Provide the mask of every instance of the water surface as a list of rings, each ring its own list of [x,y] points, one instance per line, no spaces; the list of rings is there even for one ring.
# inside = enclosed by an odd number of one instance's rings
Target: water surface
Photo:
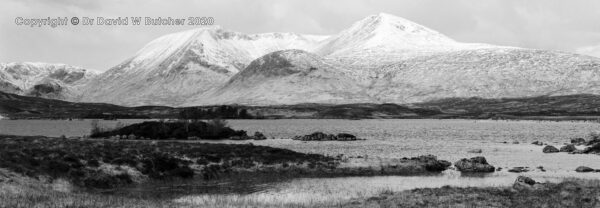
[[[242,129],[252,133],[256,131],[262,132],[270,139],[261,141],[200,141],[204,142],[249,143],[284,148],[307,153],[368,157],[372,161],[431,154],[452,162],[465,158],[477,156],[485,156],[489,163],[504,170],[481,177],[465,176],[454,170],[449,170],[439,175],[402,177],[398,176],[328,178],[306,178],[249,185],[241,187],[251,191],[236,191],[228,194],[222,193],[195,194],[177,199],[181,201],[191,201],[200,205],[214,205],[223,201],[254,202],[264,202],[268,204],[303,203],[315,202],[330,203],[342,202],[351,198],[371,196],[385,190],[396,191],[428,187],[440,187],[445,185],[464,186],[506,186],[512,184],[518,175],[529,175],[540,181],[558,181],[568,177],[600,179],[600,173],[576,173],[573,169],[582,165],[600,169],[599,155],[572,155],[564,153],[544,154],[541,146],[530,145],[534,140],[552,144],[558,147],[575,137],[584,137],[590,133],[600,130],[600,124],[592,122],[578,122],[460,120],[317,120],[307,119],[305,120],[228,120],[230,126],[235,129]],[[90,133],[91,120],[58,121],[48,120],[0,120],[0,134],[64,136],[82,136]],[[309,134],[317,131],[328,133],[350,133],[367,140],[344,142],[331,141],[317,142],[306,142],[290,140],[293,136]],[[121,120],[117,121],[100,121],[101,125],[111,127],[120,122],[126,124],[140,122],[144,120]],[[510,173],[505,170],[517,166],[530,167],[532,171],[520,174]],[[473,149],[482,149],[483,153],[477,154],[466,152]],[[546,172],[535,168],[542,165]],[[187,187],[175,186],[174,188],[181,189]]]

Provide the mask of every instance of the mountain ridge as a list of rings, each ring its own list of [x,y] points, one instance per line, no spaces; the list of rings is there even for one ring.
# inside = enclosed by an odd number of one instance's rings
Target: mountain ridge
[[[455,97],[480,97],[485,98],[580,94],[585,93],[600,94],[600,59],[571,53],[476,43],[462,43],[417,23],[389,14],[382,13],[363,18],[341,32],[328,36],[319,36],[290,33],[275,33],[245,34],[224,29],[219,26],[205,27],[162,36],[148,43],[134,55],[107,71],[69,89],[69,93],[48,96],[76,102],[103,102],[130,106],[149,105],[189,106],[227,104],[263,105],[276,104],[295,104],[309,102],[336,104],[361,103],[413,103]],[[9,92],[17,91],[16,85],[0,83],[1,88]],[[47,86],[41,86],[36,92],[52,91],[55,87],[51,81]]]

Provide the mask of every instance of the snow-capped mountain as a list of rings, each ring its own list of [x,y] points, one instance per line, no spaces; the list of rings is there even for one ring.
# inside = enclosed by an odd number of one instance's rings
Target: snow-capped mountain
[[[361,69],[376,69],[388,64],[394,63],[400,60],[436,53],[463,50],[469,50],[482,48],[499,47],[485,44],[461,43],[454,40],[438,32],[421,25],[399,17],[383,13],[369,16],[355,23],[349,28],[325,40],[314,52],[318,54],[339,61],[343,64],[356,66]]]
[[[72,98],[77,101],[104,102],[125,105],[156,105],[185,106],[215,104],[240,104],[259,105],[304,103],[308,102],[325,103],[389,102],[394,103],[417,102],[452,97],[476,97],[493,98],[587,93],[600,94],[600,59],[566,52],[537,50],[476,43],[460,43],[434,30],[402,18],[384,13],[370,16],[355,23],[347,29],[330,36],[316,36],[288,33],[244,34],[225,30],[219,27],[207,27],[163,36],[147,44],[132,57],[102,74],[92,79],[80,88],[81,96]]]
[[[248,35],[224,30],[217,26],[176,33],[163,36],[147,44],[130,59],[102,74],[90,82],[84,91],[86,92],[80,101],[107,102],[128,105],[181,105],[187,103],[187,99],[196,99],[202,97],[209,92],[220,87],[247,65],[253,60],[263,55],[271,52],[293,48],[298,49],[311,50],[316,47],[318,43],[326,37],[285,33],[272,33]]]
[[[35,63],[29,62],[24,62],[20,63],[0,63],[0,91],[17,94],[40,97],[62,99],[68,99],[79,94],[78,89],[97,74],[93,71],[87,70],[83,68],[62,64]]]

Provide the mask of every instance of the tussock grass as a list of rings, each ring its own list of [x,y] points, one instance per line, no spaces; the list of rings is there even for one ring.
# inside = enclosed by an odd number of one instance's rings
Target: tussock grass
[[[439,188],[429,188],[417,189],[393,193],[389,191],[385,191],[376,196],[360,200],[347,204],[348,207],[387,207],[391,208],[400,207],[525,207],[529,208],[540,207],[587,207],[591,208],[600,206],[600,180],[594,180],[574,179],[570,178],[558,183],[550,183],[544,184],[542,188],[538,189],[524,190],[518,190],[508,187],[466,187],[466,188],[446,186]]]

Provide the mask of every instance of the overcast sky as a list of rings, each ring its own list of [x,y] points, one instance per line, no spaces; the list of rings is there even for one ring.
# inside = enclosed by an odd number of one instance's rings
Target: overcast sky
[[[165,1],[149,0],[124,1],[118,0],[86,1],[78,0],[0,0],[0,62],[15,62],[26,61],[64,63],[104,71],[130,57],[145,44],[161,35],[195,28],[199,26],[95,26],[70,25],[53,28],[47,26],[39,27],[19,26],[14,22],[17,17],[29,18],[66,17],[100,17],[109,18],[138,16],[145,17],[181,18],[196,17],[213,17],[216,24],[230,30],[246,33],[279,32],[292,32],[308,34],[334,34],[348,27],[354,22],[372,14],[384,12],[408,19],[438,31],[460,42],[480,42],[492,44],[567,51],[600,56],[600,1],[596,0],[391,0],[387,1],[361,0],[330,0],[326,1],[308,0],[202,0],[194,1],[172,0]]]

